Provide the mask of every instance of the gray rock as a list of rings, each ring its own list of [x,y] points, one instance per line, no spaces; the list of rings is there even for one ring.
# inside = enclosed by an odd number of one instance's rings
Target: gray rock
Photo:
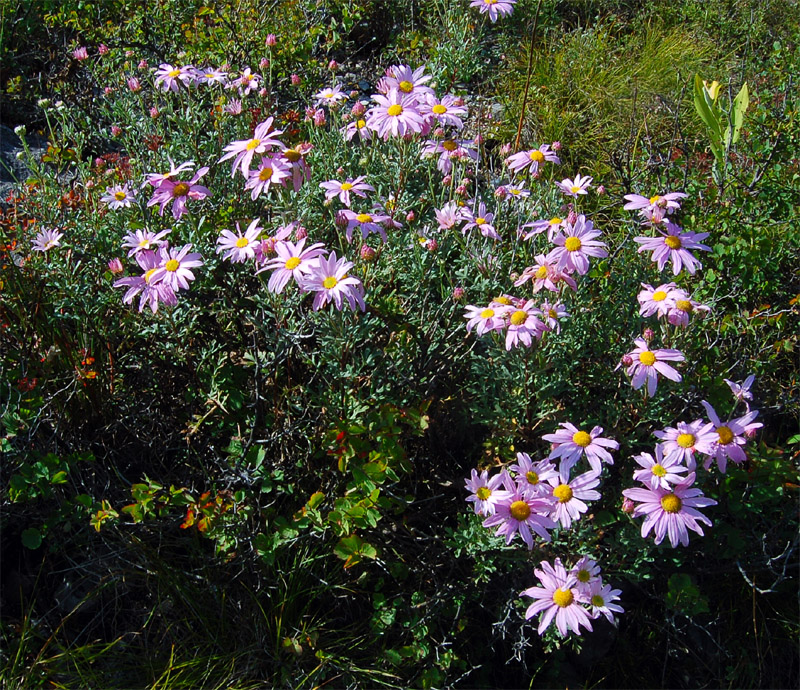
[[[6,196],[15,185],[23,182],[29,177],[30,171],[26,163],[27,155],[22,160],[17,157],[20,152],[24,152],[24,148],[20,139],[12,129],[0,123],[0,203],[4,200]],[[32,158],[39,160],[46,150],[46,142],[36,135],[26,135],[26,140],[29,145],[29,150]]]

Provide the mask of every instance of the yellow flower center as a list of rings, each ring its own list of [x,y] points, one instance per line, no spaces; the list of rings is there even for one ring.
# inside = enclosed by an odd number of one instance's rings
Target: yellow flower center
[[[681,311],[688,313],[691,313],[693,310],[693,306],[689,300],[677,300],[676,303],[676,308]]]
[[[540,480],[539,479],[539,475],[534,471],[532,470],[527,472],[525,476],[528,483],[534,485],[538,484]]]
[[[302,156],[297,150],[293,149],[288,149],[283,152],[284,157],[291,163],[295,163],[300,160]]]
[[[494,316],[495,312],[492,308],[488,308],[486,309],[485,309],[480,313],[480,317],[484,319],[488,319]]]
[[[333,97],[334,95],[332,91],[330,90],[326,90],[328,91],[323,92],[322,97],[325,98],[329,99]]]
[[[118,191],[114,193],[114,197],[117,201],[121,201],[125,200],[127,195],[124,191]]]
[[[652,298],[651,299],[658,302],[662,301],[666,299],[667,295],[666,291],[661,290],[657,290],[652,294]]]
[[[398,104],[394,104],[389,106],[387,110],[387,114],[392,117],[399,116],[403,111],[403,107]]]
[[[596,607],[605,607],[605,601],[601,595],[593,595],[591,598],[591,604]]]
[[[246,150],[251,151],[257,148],[261,144],[261,140],[256,138],[254,138],[249,141],[246,146]]]
[[[555,309],[552,308],[547,311],[548,316],[553,319],[557,319],[558,315]]]
[[[588,583],[591,578],[591,574],[588,570],[584,569],[580,569],[577,573],[576,578],[582,583]]]
[[[344,191],[348,191],[352,189],[354,185],[348,182],[345,182],[341,184],[341,190]]]
[[[266,167],[261,169],[258,176],[259,180],[263,182],[271,179],[273,175],[273,169],[270,167]]]
[[[649,351],[642,351],[639,355],[640,362],[646,366],[652,366],[656,362],[656,358],[653,352]]]
[[[186,196],[190,190],[190,186],[184,182],[179,182],[173,189],[172,193],[173,197],[177,197]]]
[[[686,449],[692,448],[695,444],[696,438],[693,434],[687,433],[683,433],[677,436],[676,442],[679,447]]]
[[[153,273],[158,269],[154,268],[153,268],[149,270],[144,274],[144,278],[145,282],[149,284],[150,280],[152,277]]]
[[[366,123],[364,119],[358,119],[356,123],[358,129],[361,129],[365,127],[366,125]]]
[[[676,236],[670,235],[664,238],[665,243],[670,249],[675,250],[680,249],[682,245],[680,238]]]
[[[458,147],[457,143],[453,140],[447,140],[442,143],[442,148],[449,152],[455,151]]]
[[[664,477],[667,473],[666,469],[660,464],[658,463],[653,465],[651,469],[652,474],[658,477]]]
[[[547,277],[548,271],[546,266],[542,265],[537,270],[535,275],[537,279],[544,279]]]
[[[578,251],[582,245],[581,240],[577,237],[570,236],[566,238],[564,247],[571,252]]]
[[[179,76],[181,74],[181,70],[179,69],[174,69],[169,72],[167,76],[171,78],[175,78]]]
[[[659,201],[661,197],[659,195],[655,195],[651,197],[650,196],[649,203],[652,205],[657,204]]]
[[[525,501],[519,500],[512,503],[509,509],[511,515],[515,520],[522,521],[526,520],[531,515],[531,508]]]
[[[249,240],[245,237],[240,237],[242,238],[238,238],[235,244],[236,247],[241,249],[247,247],[249,244]]]
[[[553,490],[553,495],[558,499],[560,503],[565,503],[571,500],[573,496],[573,492],[570,486],[566,484],[561,484]]]
[[[150,240],[148,239],[143,239],[138,243],[138,247],[141,248],[148,249],[150,245]]]
[[[285,263],[285,269],[292,270],[299,266],[302,260],[298,257],[290,257]]]
[[[538,150],[534,150],[529,154],[529,158],[533,161],[538,163],[542,163],[545,159],[544,154]],[[493,3],[487,3],[488,4],[495,4]]]
[[[550,219],[549,224],[552,225],[558,225],[562,223],[562,219],[559,217],[554,217]]]
[[[486,224],[487,220],[483,217],[479,217],[475,219],[476,226],[477,225],[481,225]]]
[[[662,497],[660,502],[663,510],[668,513],[678,513],[682,507],[682,500],[673,493],[669,493]]]
[[[360,223],[365,223],[372,222],[372,218],[371,215],[365,213],[361,213],[356,216],[357,221]]]
[[[439,115],[444,114],[447,112],[447,108],[443,105],[441,104],[437,104],[432,107],[432,112],[435,114]]]
[[[502,295],[497,297],[492,300],[497,303],[505,305],[509,305],[511,304],[510,300],[506,297]]]
[[[528,316],[527,312],[523,310],[517,310],[511,315],[510,319],[511,325],[518,326],[522,324],[527,320]]]
[[[483,486],[477,489],[476,495],[478,499],[483,500],[487,500],[491,495],[492,491],[486,486]]]
[[[578,431],[573,435],[572,440],[575,444],[581,447],[585,447],[589,445],[592,441],[590,434],[584,431]]]
[[[574,597],[570,589],[559,588],[554,591],[553,598],[554,603],[561,608],[565,608],[571,605],[574,601]]]
[[[722,445],[726,445],[732,442],[734,438],[734,435],[730,428],[726,426],[722,426],[717,429],[717,431],[719,438],[719,443]]]
[[[165,266],[164,266],[167,271],[172,272],[176,272],[179,267],[179,262],[175,259],[171,259],[166,262]]]
[[[570,189],[572,193],[577,194],[582,188],[578,186],[574,185],[573,184]]]
[[[414,86],[410,81],[404,80],[399,83],[399,89],[405,93],[409,93],[413,90]]]
[[[326,289],[332,289],[337,285],[338,281],[335,277],[331,276],[325,278],[323,282],[323,287]]]

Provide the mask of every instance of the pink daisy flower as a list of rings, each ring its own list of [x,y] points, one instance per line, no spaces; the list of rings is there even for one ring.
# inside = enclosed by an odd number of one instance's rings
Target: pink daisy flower
[[[705,497],[700,489],[691,488],[695,480],[695,475],[692,471],[685,480],[668,490],[661,488],[632,488],[623,491],[623,495],[633,501],[640,502],[634,507],[633,517],[646,516],[640,532],[645,539],[652,530],[655,535],[655,543],[660,544],[667,535],[673,548],[680,544],[685,546],[689,543],[688,529],[694,531],[702,536],[703,531],[698,522],[711,526],[712,522],[697,509],[717,505],[715,500]]]
[[[591,432],[585,432],[568,422],[560,423],[561,429],[551,434],[546,434],[541,438],[555,445],[548,456],[550,460],[561,458],[560,472],[567,475],[573,466],[579,461],[582,456],[586,457],[594,473],[600,474],[603,462],[613,466],[613,458],[607,449],[618,450],[619,446],[618,442],[601,436],[604,428],[597,426],[593,427]]]
[[[583,595],[591,585],[602,582],[600,575],[601,570],[595,561],[587,556],[582,556],[571,570],[570,574],[574,575],[577,581],[577,587]]]
[[[587,195],[593,178],[589,176],[585,176],[577,175],[573,180],[566,178],[560,182],[555,183],[558,188],[565,194],[576,198],[580,195]]]
[[[433,89],[425,85],[433,76],[424,74],[425,66],[413,70],[407,65],[395,65],[386,70],[386,76],[379,80],[377,87],[381,93],[387,94],[394,89],[404,96],[408,96],[418,103],[424,103],[428,96],[434,95]]]
[[[371,233],[375,233],[381,236],[384,243],[388,240],[383,224],[390,220],[389,216],[377,214],[359,213],[358,214],[346,208],[342,213],[348,222],[346,230],[346,236],[348,243],[352,242],[353,229],[359,228],[363,240]]]
[[[464,318],[468,319],[467,326],[468,332],[475,328],[477,335],[481,336],[488,332],[495,330],[502,330],[505,326],[505,321],[504,316],[510,309],[508,306],[502,305],[483,307],[468,305],[464,314]]]
[[[202,266],[204,262],[200,253],[190,253],[191,244],[187,244],[180,248],[171,248],[165,244],[158,251],[159,265],[151,275],[149,282],[153,284],[162,282],[177,293],[181,289],[188,290],[190,281],[194,281],[195,277],[191,269]]]
[[[178,67],[174,67],[167,63],[162,63],[155,73],[155,86],[165,92],[171,91],[177,94],[181,84],[188,86],[192,84],[196,79],[194,68],[190,66]]]
[[[315,243],[304,249],[306,238],[302,238],[295,244],[288,241],[280,241],[275,243],[276,257],[267,261],[256,273],[268,270],[273,270],[268,283],[268,290],[277,294],[281,293],[290,279],[294,279],[297,284],[301,284],[305,276],[310,274],[315,261],[324,253],[324,247],[322,243]]]
[[[668,322],[675,326],[684,327],[688,326],[690,315],[694,313],[710,311],[710,307],[694,300],[686,293],[682,290],[679,290],[674,303],[668,312],[667,317]]]
[[[444,126],[450,125],[459,130],[463,128],[463,122],[461,118],[467,116],[467,109],[461,105],[461,100],[451,95],[446,95],[439,99],[433,93],[429,93],[426,98],[420,105],[420,112],[423,116],[434,119],[439,125]]]
[[[227,82],[227,73],[222,70],[209,67],[196,70],[196,78],[198,83],[210,85],[217,83],[223,86],[225,86]]]
[[[701,401],[710,419],[717,436],[716,442],[712,445],[711,450],[704,463],[705,470],[709,470],[715,460],[721,473],[725,473],[728,459],[737,464],[743,463],[747,457],[742,447],[747,443],[747,437],[753,434],[757,428],[761,428],[764,424],[752,421],[758,416],[758,411],[750,411],[741,417],[722,422],[711,405],[705,401]]]
[[[535,569],[534,573],[542,585],[525,589],[520,595],[530,597],[536,600],[526,609],[525,618],[530,619],[541,613],[538,628],[538,632],[541,636],[554,620],[557,628],[561,636],[566,636],[570,630],[578,635],[582,627],[592,632],[592,624],[587,610],[581,605],[584,599],[576,587],[577,581],[574,575],[567,572],[560,560],[555,558],[555,568],[545,561],[541,562],[542,570]]]
[[[365,119],[359,118],[349,123],[340,130],[343,136],[346,141],[351,141],[354,137],[358,136],[360,141],[367,141],[372,139],[372,130],[368,127]]]
[[[531,192],[523,187],[511,184],[503,187],[505,191],[506,198],[515,201],[520,201],[523,199],[530,197]]]
[[[565,307],[562,303],[552,304],[546,301],[540,303],[540,308],[543,320],[547,329],[556,333],[561,333],[560,320],[570,316]]]
[[[599,492],[594,490],[600,483],[599,475],[593,471],[587,472],[569,480],[569,471],[561,468],[559,476],[547,480],[552,487],[553,496],[556,500],[549,515],[568,530],[571,526],[572,522],[580,519],[580,515],[588,511],[588,507],[584,501],[589,500],[598,500],[601,496]]]
[[[341,101],[345,101],[348,97],[337,83],[332,86],[324,89],[317,93],[314,97],[316,100],[315,105],[317,106],[326,105],[330,107]]]
[[[137,230],[133,232],[129,232],[124,238],[122,246],[123,249],[130,249],[127,256],[131,257],[142,251],[150,250],[152,246],[159,247],[167,241],[162,239],[167,236],[171,231],[171,229],[166,229],[156,233],[145,230]]]
[[[264,156],[256,170],[251,170],[245,185],[245,190],[251,189],[251,200],[256,200],[261,193],[267,194],[272,185],[276,185],[285,186],[285,181],[289,178],[291,173],[290,168],[285,162],[281,154],[273,154],[268,156]]]
[[[602,614],[612,625],[616,620],[614,613],[624,613],[624,609],[620,605],[613,603],[619,600],[619,596],[622,592],[618,589],[612,589],[611,585],[605,585],[598,579],[591,583],[585,595],[590,605],[591,618],[598,618]]]
[[[462,234],[466,234],[469,229],[477,227],[483,236],[497,240],[501,239],[497,233],[492,223],[495,214],[487,212],[485,204],[481,202],[478,207],[477,214],[473,214],[472,210],[468,208],[462,209],[462,216],[466,223],[461,229]]]
[[[534,256],[535,265],[526,268],[514,284],[516,286],[522,285],[529,280],[533,280],[533,289],[534,293],[544,289],[554,292],[559,292],[559,283],[564,282],[573,290],[577,290],[577,284],[566,271],[559,270],[557,266],[557,261],[553,261],[549,256],[541,255]]]
[[[135,191],[129,187],[127,183],[120,185],[107,186],[105,194],[101,196],[100,201],[108,205],[109,209],[116,210],[122,208],[129,208],[135,199]]]
[[[558,246],[548,254],[548,259],[557,265],[559,269],[573,271],[583,275],[589,271],[589,257],[595,257],[600,258],[608,256],[605,243],[596,240],[602,233],[594,229],[592,221],[586,219],[581,213],[574,224],[566,223],[565,227],[552,241]]]
[[[509,495],[504,500],[497,503],[495,507],[495,514],[484,520],[483,525],[488,528],[497,527],[496,536],[505,536],[506,544],[510,544],[518,533],[530,550],[534,545],[532,531],[548,543],[551,539],[548,529],[556,528],[556,523],[548,516],[552,507],[552,497],[527,491],[521,491],[506,471],[503,475],[503,484]]]
[[[354,264],[343,257],[337,259],[336,252],[331,252],[327,259],[321,256],[316,259],[308,266],[309,270],[308,274],[302,276],[300,286],[303,290],[316,293],[312,305],[314,310],[320,309],[329,302],[333,302],[336,308],[341,312],[345,303],[355,312],[357,307],[365,312],[365,305],[363,297],[363,285],[359,279],[349,275],[349,271],[353,268]]]
[[[755,379],[755,375],[749,375],[741,385],[731,380],[723,379],[723,380],[728,386],[730,388],[735,400],[744,402],[749,411],[749,401],[753,399],[753,396],[750,389]]]
[[[526,168],[530,168],[531,174],[537,173],[541,165],[545,162],[551,162],[556,164],[560,164],[560,160],[556,154],[549,145],[545,144],[539,148],[523,151],[513,155],[506,159],[505,164],[514,172],[518,174],[525,170]]]
[[[464,220],[462,209],[455,201],[450,201],[444,205],[441,209],[434,209],[436,219],[440,230],[447,230],[455,227]]]
[[[678,192],[670,192],[663,195],[655,195],[649,198],[636,194],[630,194],[623,196],[627,203],[623,207],[624,210],[641,210],[649,214],[660,211],[664,213],[670,214],[680,209],[680,199],[688,198],[686,194]]]
[[[264,229],[258,225],[260,219],[256,218],[250,224],[243,234],[237,221],[236,226],[236,233],[226,229],[222,230],[217,242],[216,253],[226,252],[222,259],[229,260],[233,263],[244,262],[255,257],[256,251],[260,244],[258,237]]]
[[[230,82],[227,88],[231,89],[238,88],[240,96],[247,96],[253,91],[258,90],[261,82],[261,76],[250,71],[252,70],[248,67],[242,72],[238,78]]]
[[[300,143],[291,148],[285,148],[282,152],[283,157],[291,167],[293,187],[296,193],[300,188],[304,182],[310,180],[311,176],[310,168],[305,159],[313,149],[313,145],[309,143]]]
[[[42,230],[37,233],[32,244],[32,249],[35,251],[46,252],[51,249],[60,245],[60,240],[64,234],[56,230]]]
[[[472,493],[465,501],[473,503],[474,512],[478,515],[490,516],[495,514],[497,504],[509,499],[511,492],[497,488],[503,485],[504,471],[490,478],[488,476],[488,471],[484,470],[478,475],[477,471],[473,468],[470,479],[465,480],[465,488]]]
[[[490,21],[494,23],[498,18],[512,15],[514,5],[516,4],[516,0],[471,0],[470,6],[478,8],[481,14],[488,14]]]
[[[348,177],[345,182],[340,182],[336,180],[330,180],[319,184],[321,188],[325,190],[325,196],[326,200],[330,200],[338,195],[339,199],[345,206],[350,207],[351,201],[350,193],[354,194],[362,198],[366,198],[366,192],[375,192],[374,186],[364,182],[365,176],[360,176],[354,179]]]
[[[138,276],[131,276],[119,279],[113,283],[113,287],[127,287],[128,289],[123,297],[123,304],[130,304],[137,295],[141,295],[139,303],[139,312],[142,312],[145,306],[149,305],[153,313],[157,312],[159,302],[171,306],[177,305],[177,297],[175,292],[169,285],[154,277],[158,269],[162,264],[162,253],[150,250],[144,250],[136,255],[136,260],[144,273]]]
[[[509,308],[506,314],[508,321],[506,333],[505,346],[509,351],[514,347],[519,347],[520,343],[527,347],[531,347],[533,339],[539,340],[548,328],[540,318],[541,312],[535,305],[533,300],[529,300],[522,305],[515,308]]]
[[[444,175],[451,174],[453,166],[452,161],[457,160],[465,161],[470,160],[477,161],[478,157],[478,153],[476,149],[470,145],[469,140],[461,140],[451,138],[440,141],[434,140],[426,141],[421,152],[421,157],[426,158],[434,156],[438,154],[437,169]]]
[[[159,204],[159,214],[163,215],[166,205],[172,201],[172,213],[175,220],[179,220],[188,210],[185,205],[189,199],[197,201],[208,197],[211,193],[208,188],[196,183],[209,171],[209,167],[201,167],[189,181],[174,181],[170,179],[162,181],[155,190],[152,197],[147,203],[148,207]]]
[[[700,419],[691,423],[679,422],[676,428],[670,427],[660,431],[655,431],[654,435],[662,441],[661,445],[665,459],[670,460],[676,459],[680,462],[685,462],[691,472],[696,468],[695,453],[699,452],[705,455],[713,455],[713,447],[718,438],[711,423],[705,423]]]
[[[652,397],[656,392],[659,374],[673,381],[678,382],[682,380],[681,374],[665,362],[680,362],[685,361],[685,357],[680,351],[673,349],[666,349],[650,350],[646,341],[638,337],[635,341],[636,348],[626,355],[633,361],[628,367],[627,373],[630,377],[633,388],[637,390],[647,383],[647,396]]]
[[[379,104],[372,108],[367,114],[367,126],[374,130],[380,136],[387,140],[389,136],[401,137],[411,133],[419,133],[423,128],[423,119],[417,109],[416,99],[397,90],[391,89],[386,96],[376,94],[371,97]]]
[[[702,266],[700,262],[689,250],[697,250],[710,251],[710,248],[699,241],[709,236],[709,233],[702,233],[682,232],[680,227],[671,223],[666,223],[666,233],[662,233],[655,237],[635,237],[634,241],[640,245],[638,252],[652,251],[651,260],[657,264],[659,270],[663,270],[668,260],[672,262],[673,274],[678,275],[684,266],[692,276]]]
[[[187,161],[176,167],[171,158],[169,159],[170,169],[167,173],[149,173],[145,174],[145,181],[141,186],[142,189],[149,184],[154,188],[158,188],[164,181],[170,181],[179,176],[184,172],[192,169],[195,165],[194,161]]]
[[[646,317],[656,314],[659,318],[667,316],[669,312],[674,306],[676,301],[682,292],[675,283],[670,282],[654,288],[651,285],[642,283],[641,285],[643,289],[639,292],[637,298],[640,305],[640,315]]]
[[[224,151],[228,152],[220,158],[218,162],[233,158],[231,177],[235,176],[238,167],[243,175],[247,179],[249,175],[251,162],[255,154],[262,154],[272,147],[282,149],[283,145],[276,137],[284,132],[280,130],[272,130],[273,117],[270,118],[256,126],[252,139],[235,141],[225,146]]]
[[[632,457],[643,469],[634,471],[633,479],[641,482],[652,489],[661,488],[669,491],[672,486],[685,480],[685,476],[680,476],[688,472],[688,468],[682,464],[682,458],[678,456],[663,457],[663,449],[661,444],[657,444],[655,448],[655,458],[648,453],[642,453]]]
[[[517,462],[509,466],[509,470],[515,473],[515,481],[522,492],[526,491],[535,495],[540,494],[551,495],[550,485],[545,483],[549,479],[557,476],[557,472],[552,463],[545,459],[534,463],[528,454],[517,452]]]

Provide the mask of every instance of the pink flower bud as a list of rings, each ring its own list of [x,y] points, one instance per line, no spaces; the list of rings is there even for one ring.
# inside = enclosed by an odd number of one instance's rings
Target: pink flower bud
[[[337,175],[343,175],[345,171],[344,172],[344,168],[340,166],[336,170]]]
[[[138,63],[138,69],[143,70],[144,70],[148,68],[148,64],[147,60],[143,59]],[[131,57],[133,52],[130,51],[126,51],[126,56]],[[130,55],[127,54],[132,53]]]
[[[294,233],[295,237],[295,241],[300,241],[300,240],[308,237],[308,231],[304,226],[300,225],[295,229]]]
[[[290,77],[291,84],[294,86],[297,86],[301,84],[301,80],[300,75],[292,73]]]
[[[332,71],[333,71],[337,70],[339,66],[336,60],[331,60],[328,64],[328,69]]]
[[[505,199],[508,194],[506,187],[502,186],[501,186],[496,189],[494,194],[496,198],[501,199]]]
[[[335,225],[341,228],[345,228],[348,224],[348,219],[343,210],[341,210],[336,213],[335,218]]]
[[[462,196],[466,196],[468,192],[467,188],[465,186],[459,185],[456,189],[455,191],[457,195]]]
[[[445,135],[445,131],[442,127],[437,127],[434,131],[433,133],[434,137],[439,138],[443,138]]]
[[[555,151],[557,151],[561,150],[562,146],[560,141],[553,141],[551,145],[551,149]]]
[[[116,137],[120,135],[122,133],[122,129],[118,126],[116,125],[112,125],[111,128],[111,132],[112,136]]]
[[[507,144],[504,144],[500,147],[499,152],[501,156],[506,156],[511,153],[512,147],[510,143],[505,143]]]
[[[314,117],[316,113],[316,109],[312,107],[306,107],[305,112],[305,119],[308,120],[313,120]]]
[[[364,104],[360,102],[356,102],[351,109],[351,114],[355,117],[359,117],[366,112],[366,108]]]
[[[100,55],[104,55],[108,54],[109,50],[109,48],[104,44],[100,44],[98,47],[98,52]]]
[[[406,219],[408,222],[412,222],[416,219],[416,215],[414,211],[412,210],[406,214]]]
[[[622,511],[627,514],[633,514],[635,507],[635,503],[629,498],[625,497],[622,502]]]
[[[643,338],[646,342],[650,342],[654,339],[655,335],[654,331],[650,328],[645,328],[643,332]]]
[[[261,251],[264,256],[267,256],[274,253],[275,242],[274,238],[271,237],[261,241]]]
[[[114,90],[112,87],[108,86],[104,87],[104,94],[107,96],[112,94]]]
[[[318,109],[314,114],[313,119],[314,125],[318,127],[323,127],[326,123],[326,118],[325,113],[323,109]]]
[[[259,96],[262,98],[266,98],[266,97],[268,93],[267,89],[264,87],[262,87],[259,91]]]
[[[605,195],[606,191],[605,187],[603,185],[599,185],[596,189],[596,194],[601,196]]]
[[[349,97],[352,99],[354,99],[358,97],[359,93],[357,90],[351,90],[349,93]]]
[[[277,41],[277,37],[273,34],[271,34],[271,33],[267,35],[266,40],[265,42],[267,46],[271,47],[276,45]]]
[[[632,365],[633,364],[633,360],[631,356],[627,354],[621,358],[621,362],[623,366],[628,367]]]
[[[72,54],[73,58],[79,61],[87,60],[89,56],[88,51],[86,47],[81,46],[74,50]]]
[[[266,57],[262,57],[259,62],[259,66],[261,69],[265,69],[269,67],[269,61]]]
[[[452,175],[445,175],[443,178],[442,182],[444,186],[449,186],[452,182]]]
[[[572,224],[574,225],[577,221],[578,217],[578,215],[575,211],[571,210],[570,210],[567,215],[566,219],[567,223]]]
[[[483,143],[484,139],[483,134],[482,136],[479,132],[474,138],[474,142],[476,146],[480,146]]]
[[[96,158],[94,162],[96,167],[99,168],[104,168],[106,164],[105,160],[99,157],[97,158]]]
[[[437,251],[439,246],[437,241],[436,239],[432,239],[428,241],[427,246],[428,251],[433,252]]]
[[[123,272],[124,270],[121,260],[118,258],[112,258],[108,263],[108,267],[110,272],[115,275]]]
[[[155,106],[150,108],[149,113],[151,118],[154,119],[158,118],[160,114],[157,108]]]
[[[127,79],[127,84],[130,91],[134,93],[141,91],[142,87],[140,81],[135,77],[131,77]]]
[[[366,244],[362,244],[360,251],[360,256],[362,260],[366,262],[370,262],[374,261],[377,257],[377,252],[373,248]]]
[[[465,297],[465,291],[463,287],[458,286],[453,289],[452,297],[454,301],[459,301]]]

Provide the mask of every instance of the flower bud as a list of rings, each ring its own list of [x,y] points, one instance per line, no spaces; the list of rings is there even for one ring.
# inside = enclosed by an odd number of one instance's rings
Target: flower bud
[[[308,237],[308,231],[303,225],[298,225],[294,232],[296,242]]]
[[[623,366],[628,367],[632,365],[633,364],[633,360],[631,356],[627,354],[621,358],[621,362]]]
[[[328,69],[332,71],[333,71],[337,70],[339,66],[336,60],[331,60],[328,64]]]
[[[148,64],[147,60],[143,59],[138,63],[138,67],[140,70],[144,70],[148,68]],[[132,51],[126,51],[126,55],[130,52]]]
[[[501,156],[506,156],[511,153],[512,147],[510,143],[505,143],[507,144],[504,144],[500,147],[499,152]]]
[[[554,151],[558,151],[562,149],[562,145],[560,141],[553,141],[551,145],[551,149]]]
[[[290,81],[293,86],[297,86],[301,84],[301,79],[299,75],[294,73],[290,75]]]
[[[124,270],[122,263],[120,259],[115,257],[108,261],[108,267],[111,273],[116,275],[122,273]]]
[[[26,128],[25,125],[18,125],[18,126],[14,128],[14,132],[17,136],[21,137],[25,136],[26,132]]]
[[[606,190],[604,186],[603,185],[599,185],[596,189],[596,194],[602,196],[606,194]]]
[[[127,81],[128,88],[131,92],[136,93],[142,90],[140,81],[135,77],[130,77]]]
[[[104,44],[100,44],[98,47],[98,53],[101,55],[105,55],[109,53],[109,48]]]
[[[428,251],[433,252],[437,251],[439,246],[438,242],[435,238],[429,240],[426,246],[428,250]]]
[[[325,113],[323,109],[319,109],[314,113],[313,120],[315,127],[323,127],[326,123],[326,118]]]
[[[376,260],[377,256],[377,252],[373,248],[366,244],[362,244],[360,251],[360,256],[363,261],[368,262],[372,262]]]
[[[351,114],[355,117],[359,117],[366,112],[366,108],[364,104],[359,101],[354,104],[351,109]]]
[[[650,328],[645,328],[643,332],[643,338],[646,342],[650,342],[654,339],[655,335],[654,331]]]
[[[116,137],[120,135],[122,133],[122,129],[118,126],[116,125],[112,125],[110,130],[112,135],[112,136]]]
[[[449,186],[452,182],[452,175],[445,175],[443,178],[442,182],[444,186]]]
[[[155,106],[154,106],[150,108],[149,113],[151,118],[154,119],[158,118],[160,114],[158,110]]]
[[[625,497],[622,502],[622,511],[627,514],[631,514],[634,512],[635,506],[634,502],[630,498]]]
[[[277,37],[273,34],[269,33],[271,34],[268,34],[265,41],[266,45],[267,46],[271,47],[276,45],[277,41]]]
[[[343,228],[347,227],[348,223],[348,219],[344,212],[345,211],[340,210],[336,213],[334,222],[337,227]]]
[[[465,291],[463,287],[458,286],[453,289],[452,296],[454,301],[459,301],[463,299],[465,295]]]
[[[501,199],[501,200],[507,197],[508,193],[508,192],[505,186],[501,186],[496,189],[494,194],[497,199]]]
[[[81,46],[73,51],[72,55],[75,60],[82,61],[88,59],[89,55],[88,56],[88,51],[86,47]]]
[[[456,189],[455,191],[457,195],[462,196],[466,196],[468,192],[467,188],[463,185],[459,185]]]
[[[406,215],[406,219],[408,222],[412,222],[416,219],[416,215],[414,211],[410,210]]]
[[[566,218],[566,222],[572,225],[573,225],[577,222],[578,216],[578,215],[574,210],[570,210],[567,215]]]
[[[111,86],[107,86],[105,87],[104,88],[104,94],[107,96],[112,94],[114,90]]]
[[[261,69],[265,69],[269,67],[269,61],[266,57],[262,57],[259,62],[259,66]]]

